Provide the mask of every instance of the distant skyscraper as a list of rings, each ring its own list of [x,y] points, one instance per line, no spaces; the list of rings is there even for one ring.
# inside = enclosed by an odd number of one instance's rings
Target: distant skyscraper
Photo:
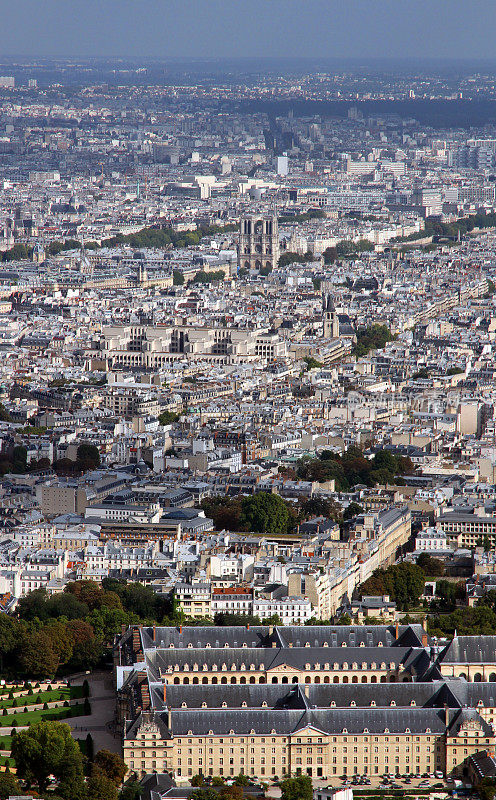
[[[0,76],[0,88],[14,88],[15,86],[15,78],[12,76]]]
[[[259,271],[263,268],[275,268],[279,257],[279,245],[278,222],[276,216],[268,216],[258,217],[244,217],[241,221],[238,257],[238,266],[242,268]]]
[[[36,89],[37,87],[37,79],[29,79],[28,82],[28,88],[31,89]]]
[[[283,154],[282,156],[277,156],[276,161],[276,170],[278,175],[283,176],[288,176],[288,156]]]

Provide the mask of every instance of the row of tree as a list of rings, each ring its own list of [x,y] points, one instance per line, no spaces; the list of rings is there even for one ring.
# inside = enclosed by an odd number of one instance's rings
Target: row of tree
[[[323,450],[318,458],[303,458],[299,463],[296,475],[305,480],[324,482],[334,479],[337,491],[347,492],[357,484],[363,484],[370,487],[379,484],[402,484],[401,476],[413,474],[415,470],[413,463],[408,457],[395,455],[387,450],[380,450],[370,459],[365,457],[361,449],[355,446],[351,446],[341,455],[328,450]]]
[[[336,501],[330,498],[314,497],[294,503],[286,501],[278,495],[264,492],[260,492],[252,496],[243,498],[237,497],[218,496],[206,498],[201,505],[206,514],[213,519],[217,530],[248,531],[273,534],[292,533],[298,525],[307,520],[317,516],[329,518],[338,523],[346,522],[364,510],[356,503],[350,503],[344,511]],[[287,477],[297,477],[293,474]]]
[[[16,445],[11,449],[3,450],[0,454],[0,476],[8,473],[23,474],[52,468],[59,475],[79,475],[87,471],[98,468],[101,462],[99,450],[96,445],[84,443],[78,447],[75,460],[65,458],[56,460],[52,463],[47,457],[27,462],[27,448],[22,445]]]
[[[34,590],[19,600],[15,616],[0,615],[0,668],[11,677],[25,676],[32,678],[52,676],[56,673],[90,669],[107,657],[115,635],[125,626],[142,623],[175,624],[183,619],[169,598],[156,594],[151,588],[138,583],[104,579],[102,586],[92,581],[77,581],[68,583],[63,592],[49,597],[44,589]]]
[[[223,226],[212,225],[199,227],[196,231],[178,232],[171,228],[161,228],[147,227],[131,234],[118,234],[101,242],[101,247],[114,247],[121,244],[127,244],[134,248],[153,248],[172,249],[198,245],[203,237],[237,230],[238,226],[234,224],[228,224]]]

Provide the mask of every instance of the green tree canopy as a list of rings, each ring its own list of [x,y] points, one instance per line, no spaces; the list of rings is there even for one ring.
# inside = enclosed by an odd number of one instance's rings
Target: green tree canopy
[[[94,761],[95,765],[104,773],[106,777],[110,780],[117,786],[121,784],[127,771],[127,767],[120,755],[104,749],[97,751]]]
[[[379,569],[374,572],[371,577],[360,586],[360,595],[388,595],[397,603],[399,610],[406,610],[418,604],[420,596],[423,592],[425,581],[425,576],[421,568],[414,564],[404,561],[384,569]]]
[[[20,785],[15,776],[9,773],[0,773],[0,800],[6,800],[10,796],[20,796],[22,792]]]
[[[279,783],[281,791],[281,800],[313,800],[313,790],[311,778],[307,775],[301,775],[299,776],[287,778]]]
[[[40,793],[45,791],[49,780],[49,776],[53,774],[59,781],[64,782],[75,779],[83,784],[83,766],[81,750],[72,737],[69,725],[59,722],[41,721],[31,724],[30,728],[17,733],[12,740],[12,755],[16,764],[17,774],[30,785],[36,785]]]
[[[291,519],[287,505],[283,499],[277,495],[265,492],[259,492],[254,495],[244,498],[242,502],[242,515],[247,524],[248,530],[262,533],[279,534],[287,531],[291,524]]]

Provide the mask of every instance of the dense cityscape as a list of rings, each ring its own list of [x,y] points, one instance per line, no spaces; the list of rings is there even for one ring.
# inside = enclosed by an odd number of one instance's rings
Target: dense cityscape
[[[290,61],[0,58],[0,716],[0,800],[253,800],[377,800],[496,796],[496,72],[490,65],[447,67]]]

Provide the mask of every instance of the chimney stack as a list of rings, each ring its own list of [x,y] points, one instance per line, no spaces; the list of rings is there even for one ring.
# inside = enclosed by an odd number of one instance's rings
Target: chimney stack
[[[156,627],[154,624],[153,629],[153,640],[155,643],[156,639]]]
[[[165,706],[166,700],[166,683],[164,683],[163,688],[163,700]]]
[[[400,623],[396,622],[395,629],[395,639],[397,640],[399,637],[399,624]]]

